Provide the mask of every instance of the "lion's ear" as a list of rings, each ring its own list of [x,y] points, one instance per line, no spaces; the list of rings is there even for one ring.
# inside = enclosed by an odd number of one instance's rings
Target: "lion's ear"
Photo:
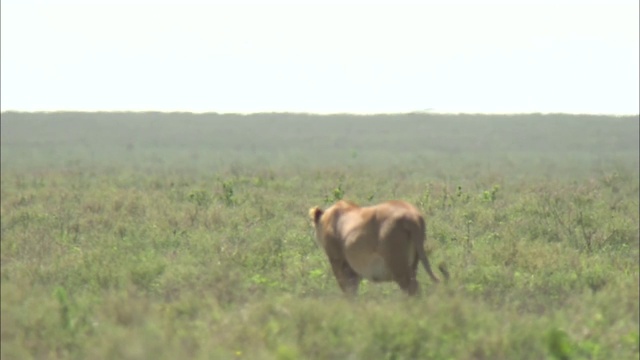
[[[323,210],[316,206],[310,209],[309,210],[309,216],[311,220],[312,220],[314,224],[317,224],[321,217],[323,213]]]

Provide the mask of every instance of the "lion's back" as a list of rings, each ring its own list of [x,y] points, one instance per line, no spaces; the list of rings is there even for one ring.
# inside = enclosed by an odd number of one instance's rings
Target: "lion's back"
[[[371,206],[355,208],[351,208],[348,212],[342,213],[339,224],[340,232],[348,239],[354,242],[357,238],[360,242],[375,243],[379,241],[384,235],[394,231],[401,227],[405,228],[408,226],[419,226],[422,221],[422,217],[416,208],[409,204],[403,201],[393,200]]]
[[[418,210],[412,205],[406,202],[398,200],[389,201],[370,206],[360,207],[350,202],[344,201],[340,201],[326,211],[322,217],[323,228],[330,229],[330,233],[338,235],[346,241],[351,242],[356,241],[370,243],[375,243],[379,241],[381,237],[401,227],[405,228],[418,226],[419,227],[424,227],[424,221]]]
[[[390,226],[400,226],[401,223],[406,222],[413,222],[417,223],[421,221],[422,216],[418,210],[412,205],[406,202],[398,200],[392,200],[371,207],[375,212],[375,217],[379,223],[386,223]]]

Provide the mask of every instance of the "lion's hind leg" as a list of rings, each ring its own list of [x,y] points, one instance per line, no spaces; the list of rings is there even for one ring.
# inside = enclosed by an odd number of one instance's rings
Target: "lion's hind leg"
[[[361,282],[361,276],[355,272],[345,259],[330,259],[331,266],[335,277],[340,287],[345,294],[349,296],[353,296],[357,295],[360,282]]]
[[[394,280],[399,286],[402,290],[410,296],[415,296],[418,292],[418,285],[416,277],[411,275],[410,270],[405,272],[397,273],[399,274],[394,273]]]
[[[406,256],[406,252],[402,252],[391,255],[387,258],[388,266],[392,273],[393,279],[399,286],[402,290],[410,296],[415,296],[418,292],[418,285],[416,277],[417,273],[417,262],[413,261],[409,262]]]
[[[393,281],[395,281],[404,292],[411,296],[418,294],[418,284],[416,278],[418,263],[418,257],[409,235],[402,227],[395,226],[393,230],[385,235],[381,244],[381,248],[388,268],[391,273]]]

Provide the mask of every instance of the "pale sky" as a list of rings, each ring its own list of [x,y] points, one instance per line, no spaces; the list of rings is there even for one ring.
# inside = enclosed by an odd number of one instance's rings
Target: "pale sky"
[[[552,112],[607,114],[639,114],[639,4],[638,0],[566,1],[436,1],[392,2],[376,1],[307,2],[239,1],[70,1],[1,0],[1,110],[38,111],[74,110],[85,111],[148,111],[241,112],[381,113],[418,111],[503,113]]]

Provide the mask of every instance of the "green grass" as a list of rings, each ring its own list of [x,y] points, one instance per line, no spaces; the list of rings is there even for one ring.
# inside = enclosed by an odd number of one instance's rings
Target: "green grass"
[[[556,115],[500,116],[376,116],[366,117],[263,114],[253,116],[172,114],[37,114],[3,113],[1,135],[1,359],[150,359],[418,359],[637,359],[639,355],[639,223],[638,116],[621,118]],[[435,285],[420,271],[421,296],[409,300],[394,284],[363,284],[358,298],[350,302],[342,296],[306,217],[310,205],[326,206],[341,196],[365,205],[388,199],[406,199],[420,208],[428,222],[427,246],[435,263],[446,262],[453,278],[446,284]]]

